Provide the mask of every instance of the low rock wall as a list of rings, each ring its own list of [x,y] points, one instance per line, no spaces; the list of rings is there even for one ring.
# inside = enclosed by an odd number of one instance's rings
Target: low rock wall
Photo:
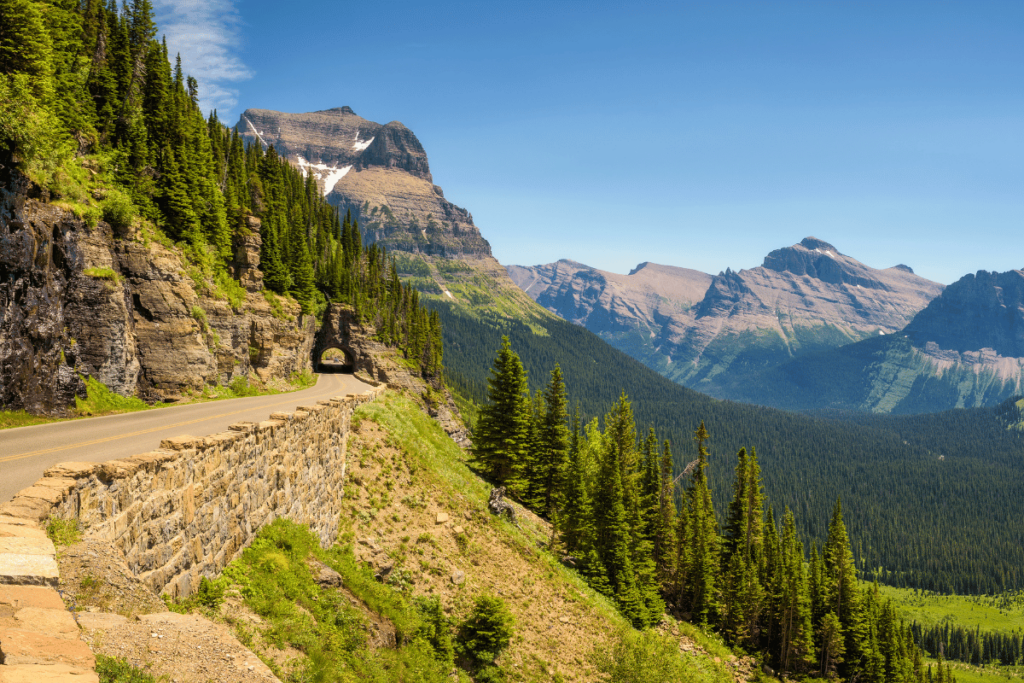
[[[361,403],[376,399],[385,389],[377,386],[359,395],[338,397],[288,413],[273,413],[266,422],[233,424],[228,432],[200,438],[185,436],[163,441],[159,450],[105,463],[63,463],[47,470],[43,478],[2,508],[31,510],[38,520],[48,515],[79,520],[87,537],[113,541],[123,552],[132,571],[157,592],[180,598],[193,593],[202,576],[215,576],[249,544],[261,527],[281,517],[309,525],[326,547],[336,541],[346,459],[346,446],[352,412]]]

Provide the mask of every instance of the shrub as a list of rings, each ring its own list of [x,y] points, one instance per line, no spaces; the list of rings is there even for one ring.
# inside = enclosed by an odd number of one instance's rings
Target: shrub
[[[97,415],[111,413],[129,412],[148,409],[152,407],[140,399],[133,397],[123,397],[112,391],[101,382],[93,377],[85,378],[87,393],[87,398],[84,400],[76,396],[75,401],[76,405],[75,412],[81,415]]]
[[[156,683],[157,679],[145,670],[137,668],[122,658],[115,658],[97,653],[95,670],[101,683]]]
[[[460,626],[458,633],[458,650],[470,668],[476,669],[492,665],[499,655],[508,647],[513,633],[514,619],[506,604],[500,597],[485,594],[478,597],[470,614]]]
[[[670,639],[650,630],[639,632],[630,630],[623,633],[612,649],[595,650],[592,658],[598,670],[617,683],[674,683],[682,681],[711,680],[724,678],[709,671],[702,671],[694,659],[685,660],[680,656],[678,644]]]
[[[110,268],[104,268],[88,268],[83,270],[83,274],[87,276],[99,279],[105,279],[110,280],[116,283],[120,283],[120,275],[115,271]]]
[[[137,214],[136,208],[128,196],[117,190],[110,190],[101,203],[102,215],[104,220],[116,229],[125,229],[131,226]]]
[[[81,530],[77,519],[70,519],[70,520],[52,517],[47,521],[46,533],[50,540],[58,547],[71,545],[78,542],[81,538]]]

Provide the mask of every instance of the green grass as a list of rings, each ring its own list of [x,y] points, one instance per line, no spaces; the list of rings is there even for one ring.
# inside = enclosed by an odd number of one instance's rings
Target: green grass
[[[120,275],[110,268],[104,268],[87,268],[83,270],[83,274],[98,279],[106,279],[116,283],[120,283]]]
[[[77,519],[71,519],[69,520],[52,517],[47,521],[46,534],[56,547],[68,546],[78,542],[81,538],[82,532]]]
[[[321,549],[317,538],[308,528],[279,518],[260,531],[250,547],[224,571],[223,578],[238,587],[247,606],[269,623],[260,635],[272,647],[297,649],[305,656],[285,670],[269,657],[263,659],[279,678],[286,680],[311,680],[387,682],[413,680],[429,683],[442,683],[448,679],[451,663],[438,656],[430,640],[423,607],[400,591],[375,581],[371,570],[355,560],[350,547],[337,546],[327,551]],[[314,558],[342,575],[345,588],[362,604],[388,620],[395,627],[397,647],[370,649],[367,635],[371,628],[366,613],[356,607],[344,593],[315,583],[309,564]]]
[[[1007,632],[1024,628],[1024,592],[1010,593],[994,596],[970,596],[942,595],[910,589],[879,586],[879,592],[883,598],[892,599],[901,617],[908,622],[916,621],[924,626],[938,625],[947,623],[972,628],[979,627],[983,630]]]
[[[145,410],[153,407],[140,399],[132,397],[123,397],[113,392],[100,381],[92,377],[87,377],[85,381],[87,389],[87,396],[85,400],[75,397],[75,413],[81,416],[88,415],[92,416],[110,414],[115,414]]]
[[[96,654],[96,672],[99,677],[100,683],[157,683],[158,679],[146,671],[135,667],[124,659],[111,657],[100,654]]]
[[[1024,675],[1024,666],[989,666],[980,667],[953,661],[947,661],[952,670],[956,683],[995,683],[999,681],[1019,681]],[[925,671],[928,664],[932,664],[933,676],[936,672],[935,667],[937,662],[933,659],[925,658]]]
[[[17,411],[0,411],[0,430],[5,429],[21,427],[60,421],[60,418],[55,418],[33,415],[23,410]]]

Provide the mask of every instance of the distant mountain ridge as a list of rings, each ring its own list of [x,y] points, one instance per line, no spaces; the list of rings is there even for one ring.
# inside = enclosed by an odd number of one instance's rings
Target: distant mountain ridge
[[[754,372],[777,366],[803,354],[839,347],[861,339],[899,331],[942,290],[943,286],[916,275],[905,264],[882,270],[871,268],[815,237],[809,237],[792,246],[770,252],[760,267],[736,272],[729,269],[714,277],[691,270],[645,264],[624,277],[566,261],[534,267],[508,266],[509,275],[537,301],[566,319],[583,324],[603,338],[671,379],[719,397],[731,397],[733,382]],[[660,277],[636,278],[635,273],[657,272]]]
[[[899,333],[885,338],[868,340],[799,358],[748,378],[744,384],[735,384],[733,395],[738,399],[798,410],[825,408],[906,414],[995,405],[1024,393],[1024,269],[999,273],[980,272],[967,275],[947,287]]]
[[[449,257],[473,256],[490,257],[490,245],[481,235],[469,212],[445,199],[442,189],[434,184],[425,150],[413,132],[397,120],[382,125],[360,117],[348,106],[310,113],[287,113],[261,109],[246,109],[235,126],[247,143],[274,146],[277,153],[308,174],[313,174],[323,194],[344,213],[350,211],[358,221],[367,241],[378,242],[404,251]]]

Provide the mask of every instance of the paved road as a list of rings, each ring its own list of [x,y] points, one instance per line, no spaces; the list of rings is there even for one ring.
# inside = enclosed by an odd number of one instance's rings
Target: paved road
[[[351,393],[359,393],[370,387],[349,374],[321,374],[315,387],[292,393],[217,401],[111,416],[61,422],[0,431],[0,503],[11,500],[16,493],[35,482],[47,468],[61,462],[101,462],[126,457],[156,449],[162,439],[182,435],[202,436],[225,431],[230,424],[240,421],[265,421],[273,411],[293,411],[298,405],[308,405],[318,400]]]

